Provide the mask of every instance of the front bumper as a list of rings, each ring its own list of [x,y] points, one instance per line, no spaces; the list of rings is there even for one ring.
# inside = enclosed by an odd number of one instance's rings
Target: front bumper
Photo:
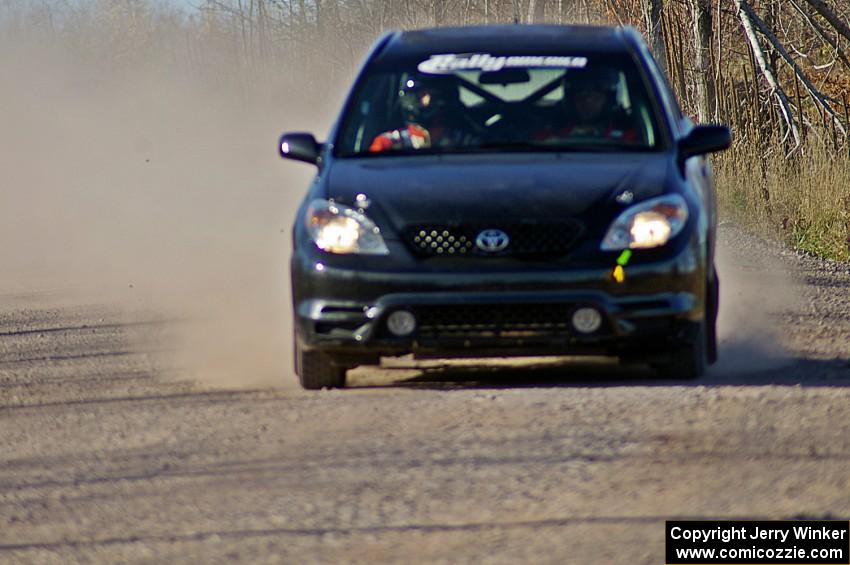
[[[296,335],[302,346],[348,355],[370,357],[411,353],[424,357],[448,357],[510,355],[648,355],[668,349],[671,342],[687,339],[695,323],[704,318],[705,262],[696,245],[685,245],[678,255],[667,259],[625,268],[625,280],[618,284],[612,277],[613,268],[513,270],[505,272],[391,272],[333,267],[311,255],[294,255],[292,267]],[[576,331],[570,323],[570,314],[578,307],[595,307],[603,315],[603,325],[589,336]],[[415,333],[404,337],[393,336],[386,326],[387,317],[399,308],[414,313],[419,324]]]

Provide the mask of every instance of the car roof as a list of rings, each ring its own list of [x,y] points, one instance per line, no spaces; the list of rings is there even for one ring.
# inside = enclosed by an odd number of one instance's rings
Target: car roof
[[[523,55],[558,55],[565,54],[579,55],[583,52],[606,53],[622,53],[630,51],[629,41],[636,32],[632,28],[604,26],[564,25],[526,25],[515,24],[456,27],[444,27],[395,32],[390,35],[377,57],[382,63],[394,60],[424,58],[437,53],[491,53]]]

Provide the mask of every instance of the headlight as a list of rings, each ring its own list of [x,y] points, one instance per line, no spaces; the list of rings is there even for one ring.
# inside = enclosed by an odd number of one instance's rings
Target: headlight
[[[646,249],[662,246],[681,232],[688,220],[688,208],[684,198],[676,194],[672,194],[645,201],[635,205],[622,212],[609,228],[601,244],[601,249],[607,251],[630,249]]]
[[[319,248],[327,252],[339,254],[354,254],[387,255],[389,251],[381,235],[378,227],[367,217],[362,213],[350,207],[324,200],[317,199],[311,202],[306,212],[305,225],[310,237]]]

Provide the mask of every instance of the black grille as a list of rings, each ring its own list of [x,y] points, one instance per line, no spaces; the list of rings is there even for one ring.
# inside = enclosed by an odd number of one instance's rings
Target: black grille
[[[507,255],[530,256],[556,256],[566,254],[576,242],[581,232],[580,223],[573,221],[539,223],[518,223],[506,224],[502,223],[453,225],[447,224],[423,224],[409,227],[406,231],[407,243],[416,254],[424,257],[443,256],[503,256]],[[476,239],[481,232],[490,229],[497,229],[505,232],[510,239],[508,246],[502,251],[495,253],[483,251],[477,248]]]
[[[408,230],[408,241],[415,252],[421,255],[431,256],[442,255],[463,255],[472,253],[474,246],[474,236],[461,228],[455,227],[430,225],[432,226],[421,226]]]
[[[549,335],[570,335],[570,318],[574,305],[564,304],[466,304],[460,305],[419,306],[415,311],[419,324],[419,334],[423,337],[450,336],[480,336],[503,337],[512,335],[518,337]]]

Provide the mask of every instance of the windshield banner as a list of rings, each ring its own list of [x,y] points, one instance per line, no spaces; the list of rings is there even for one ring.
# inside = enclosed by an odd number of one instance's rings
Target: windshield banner
[[[585,68],[588,62],[587,57],[561,56],[495,56],[484,53],[470,53],[466,54],[439,54],[433,55],[427,60],[421,62],[418,66],[419,72],[427,74],[450,74],[457,71],[476,70],[487,72],[493,72],[508,68],[545,68],[566,69]]]

